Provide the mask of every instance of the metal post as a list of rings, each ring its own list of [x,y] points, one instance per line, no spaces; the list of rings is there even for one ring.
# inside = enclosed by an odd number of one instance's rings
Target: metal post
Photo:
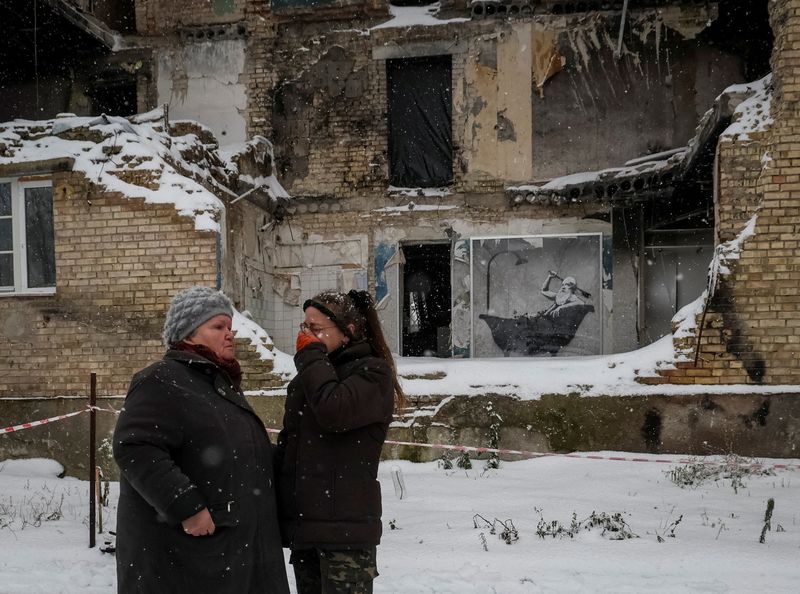
[[[620,26],[617,45],[615,53],[615,57],[618,58],[621,56],[621,52],[622,46],[624,29],[627,13],[628,4],[628,0],[624,0],[621,16]]]
[[[97,533],[103,534],[103,514],[102,510],[103,506],[103,500],[101,494],[101,490],[103,474],[101,469],[98,465],[95,469],[95,499],[97,503],[97,519],[98,523],[97,528]]]
[[[90,397],[89,401],[90,409],[89,448],[89,462],[88,466],[90,477],[90,481],[89,492],[90,496],[89,509],[89,548],[94,548],[96,544],[96,474],[95,470],[96,466],[96,373],[92,372],[90,376]]]

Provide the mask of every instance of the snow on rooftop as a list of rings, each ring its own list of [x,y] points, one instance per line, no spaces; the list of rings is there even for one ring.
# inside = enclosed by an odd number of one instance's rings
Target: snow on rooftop
[[[602,169],[602,170],[575,173],[553,178],[543,185],[528,184],[509,186],[505,189],[510,191],[537,192],[543,192],[563,190],[572,187],[585,185],[600,182],[608,182],[615,179],[650,173],[655,173],[674,165],[678,161],[684,158],[687,152],[687,147],[682,147],[665,153],[663,158],[643,157],[636,160],[634,164],[628,164],[623,167]]]
[[[180,214],[194,218],[196,230],[219,230],[219,214],[225,206],[215,193],[237,195],[212,175],[213,170],[222,180],[228,176],[211,153],[214,148],[203,143],[196,133],[178,134],[165,126],[163,110],[156,110],[129,119],[111,116],[83,117],[66,114],[51,120],[36,121],[16,120],[0,124],[0,165],[68,158],[74,160],[73,170],[84,173],[89,180],[111,192],[118,192],[129,198],[144,198],[146,202],[174,205]],[[192,123],[195,130],[202,133],[202,127]]]

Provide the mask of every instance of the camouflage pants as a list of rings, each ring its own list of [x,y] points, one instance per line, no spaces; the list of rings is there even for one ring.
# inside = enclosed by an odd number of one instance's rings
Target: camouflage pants
[[[290,562],[293,566],[298,594],[373,594],[373,579],[378,576],[376,565],[376,547],[366,549],[340,550],[306,549],[292,552]]]

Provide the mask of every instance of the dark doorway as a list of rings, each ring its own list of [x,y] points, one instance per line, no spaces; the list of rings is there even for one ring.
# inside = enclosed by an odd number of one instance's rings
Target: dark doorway
[[[644,307],[644,319],[641,325],[643,344],[649,344],[672,332],[672,317],[683,307],[698,298],[706,287],[709,264],[713,255],[714,247],[713,229],[645,230],[642,272]]]
[[[415,243],[402,245],[405,262],[403,271],[402,356],[426,356],[449,357],[451,353],[450,341],[451,309],[451,284],[450,243]]]
[[[452,104],[452,58],[448,55],[422,58],[388,60],[387,68],[390,174],[390,184],[401,187],[435,187],[448,185],[452,181],[453,169],[452,124],[451,120]]]
[[[97,115],[104,114],[118,116],[129,116],[137,113],[137,89],[135,80],[119,80],[111,82],[98,80],[88,92],[91,99],[92,114]]]

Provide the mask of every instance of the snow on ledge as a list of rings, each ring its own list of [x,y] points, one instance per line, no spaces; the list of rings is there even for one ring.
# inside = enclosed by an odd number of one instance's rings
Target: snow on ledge
[[[734,111],[733,123],[721,133],[721,139],[746,141],[750,139],[749,133],[762,132],[770,128],[774,121],[771,114],[772,92],[772,73],[752,83],[729,86],[722,94],[750,94],[751,96],[740,103]]]

